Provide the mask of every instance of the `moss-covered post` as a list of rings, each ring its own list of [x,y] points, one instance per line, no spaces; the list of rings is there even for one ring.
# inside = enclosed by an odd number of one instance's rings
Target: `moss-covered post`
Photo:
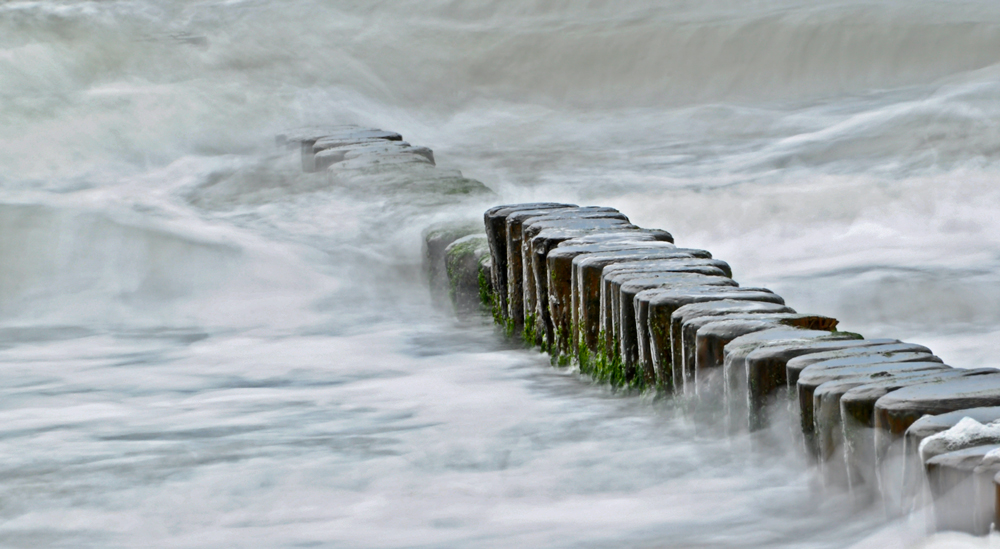
[[[483,265],[489,261],[489,250],[486,235],[470,235],[455,241],[445,249],[445,262],[447,273],[450,300],[456,312],[460,314],[467,314],[483,310],[483,298],[481,291],[480,279],[485,277]]]
[[[450,302],[449,291],[449,279],[445,262],[445,251],[447,247],[457,240],[469,235],[481,232],[481,227],[475,222],[453,222],[434,225],[425,229],[423,236],[423,269],[434,304],[438,307]]]

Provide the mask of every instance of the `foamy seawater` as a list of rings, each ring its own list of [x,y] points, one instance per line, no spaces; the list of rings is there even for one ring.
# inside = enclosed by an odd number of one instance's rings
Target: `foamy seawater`
[[[992,541],[951,534],[929,536],[924,514],[891,520],[823,487],[789,436],[773,436],[765,447],[746,436],[725,437],[719,420],[699,407],[623,396],[502,339],[486,320],[458,320],[432,306],[420,273],[420,231],[434,221],[478,216],[493,203],[542,199],[617,207],[639,225],[668,229],[683,246],[704,248],[731,264],[741,285],[769,286],[800,312],[837,316],[843,329],[926,344],[955,367],[996,366],[1000,326],[1000,191],[995,183],[1000,167],[1000,7],[994,2],[631,2],[341,2],[10,2],[0,6],[0,327],[0,468],[0,545],[11,547],[693,547],[986,547]],[[296,154],[274,149],[274,134],[310,123],[359,123],[401,132],[409,142],[433,148],[439,166],[485,182],[496,195],[443,204],[424,197],[349,190],[300,170]]]

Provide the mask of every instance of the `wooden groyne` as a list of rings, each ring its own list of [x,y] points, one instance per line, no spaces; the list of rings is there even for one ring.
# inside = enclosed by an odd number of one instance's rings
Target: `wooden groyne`
[[[463,315],[489,313],[505,334],[548,352],[555,366],[575,365],[582,372],[625,391],[692,400],[716,408],[732,431],[768,433],[776,414],[792,414],[804,451],[815,461],[826,483],[847,486],[863,501],[877,502],[893,516],[932,504],[937,529],[986,534],[1000,518],[1000,369],[953,369],[924,346],[892,339],[867,339],[858,334],[839,331],[836,318],[798,312],[769,289],[739,286],[729,266],[706,251],[678,246],[669,232],[635,226],[617,209],[556,203],[498,205],[486,211],[482,222],[445,222],[424,231],[424,268],[433,294]],[[480,183],[436,166],[432,150],[408,144],[398,133],[356,126],[306,127],[277,137],[278,146],[300,150],[302,171],[327,175],[341,187],[379,195],[383,200],[423,206],[454,206],[460,199],[488,200],[492,193]]]
[[[765,432],[776,414],[796,414],[803,448],[817,464],[826,483],[847,486],[862,501],[879,501],[891,515],[902,515],[932,502],[937,529],[986,534],[997,520],[1000,491],[1000,369],[953,369],[924,346],[892,339],[865,339],[862,335],[837,330],[836,318],[797,312],[769,289],[739,286],[729,266],[706,251],[678,246],[667,231],[637,227],[616,209],[556,203],[498,205],[486,211],[480,234],[429,234],[426,247],[444,250],[440,270],[447,274],[449,294],[460,314],[479,310],[491,315],[505,333],[549,353],[554,366],[575,365],[582,372],[627,391],[654,393],[658,397],[702,399],[704,405],[716,405],[732,431]]]

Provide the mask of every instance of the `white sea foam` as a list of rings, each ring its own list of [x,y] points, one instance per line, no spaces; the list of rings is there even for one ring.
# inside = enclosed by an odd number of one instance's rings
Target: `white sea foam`
[[[1000,423],[994,422],[983,424],[972,418],[966,417],[948,429],[925,438],[921,442],[918,450],[921,460],[925,462],[932,457],[940,454],[986,444],[1000,444]],[[994,452],[992,451],[986,455],[994,458]]]

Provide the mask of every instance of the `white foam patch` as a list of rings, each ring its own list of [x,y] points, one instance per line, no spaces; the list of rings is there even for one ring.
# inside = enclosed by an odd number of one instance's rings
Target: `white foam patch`
[[[995,443],[1000,444],[1000,422],[994,422],[983,424],[972,418],[966,417],[948,429],[925,438],[920,442],[919,453],[923,462],[929,460],[928,451],[936,455],[946,452],[958,450],[984,444]]]

